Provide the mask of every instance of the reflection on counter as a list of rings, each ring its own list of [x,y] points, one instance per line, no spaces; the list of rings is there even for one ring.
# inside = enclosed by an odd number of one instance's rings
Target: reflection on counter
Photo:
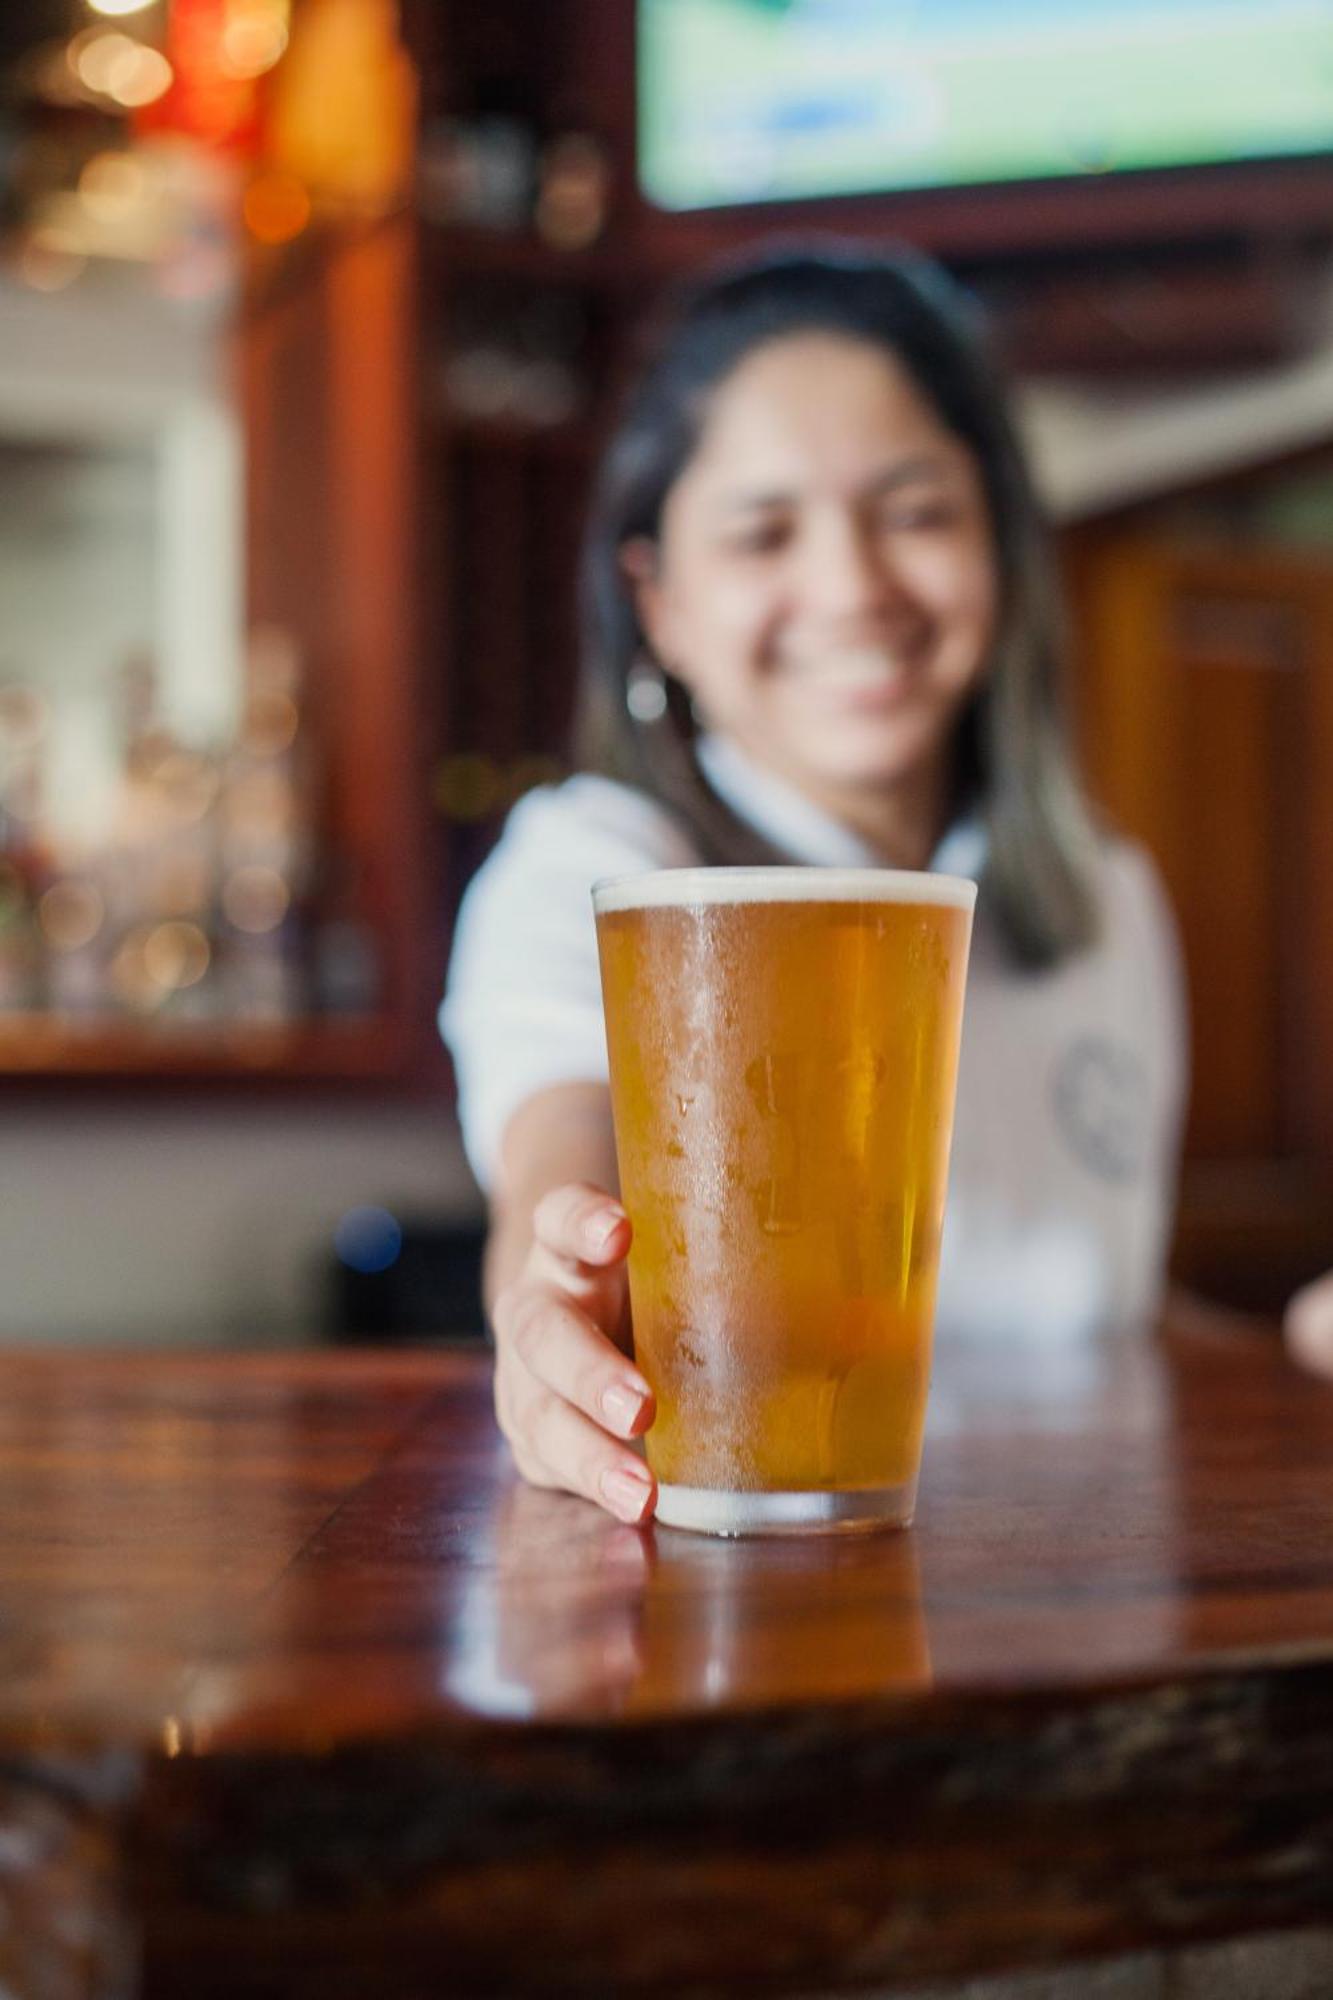
[[[650,1718],[680,1709],[759,1709],[798,1698],[853,1700],[912,1694],[931,1687],[933,1677],[915,1538],[910,1532],[848,1536],[775,1536],[738,1542],[658,1528],[642,1533],[571,1497],[515,1483],[496,1507],[490,1562],[464,1591],[446,1692],[467,1708],[492,1716],[569,1718],[610,1713]]]

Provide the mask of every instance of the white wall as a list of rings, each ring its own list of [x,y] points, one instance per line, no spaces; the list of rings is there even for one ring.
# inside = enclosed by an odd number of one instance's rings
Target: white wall
[[[1267,463],[1289,452],[1333,438],[1333,272],[1322,279],[1309,344],[1282,364],[1150,390],[1127,383],[1051,382],[1031,386],[1018,395],[1018,417],[1040,492],[1056,520],[1074,521],[1227,471]]]
[[[0,1341],[291,1343],[313,1335],[334,1227],[347,1208],[373,1202],[401,1216],[475,1213],[478,1204],[450,1115],[441,1105],[333,1107],[310,1100],[279,1108],[256,1099],[226,1107],[204,1103],[100,1104],[73,1091],[65,1101],[9,1102],[0,1107]]]

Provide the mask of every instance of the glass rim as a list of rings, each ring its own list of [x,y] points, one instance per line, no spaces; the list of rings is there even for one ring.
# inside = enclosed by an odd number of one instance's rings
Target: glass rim
[[[591,891],[595,915],[638,909],[770,903],[878,903],[956,908],[971,912],[976,902],[977,884],[968,878],[922,870],[775,865],[742,867],[730,866],[659,869],[595,880]]]

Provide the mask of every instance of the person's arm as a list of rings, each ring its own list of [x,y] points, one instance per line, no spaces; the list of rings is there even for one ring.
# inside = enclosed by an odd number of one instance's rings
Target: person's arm
[[[1284,1333],[1289,1351],[1302,1365],[1325,1375],[1333,1374],[1333,1270],[1295,1294],[1288,1304],[1284,1318]]]
[[[625,1261],[632,1232],[614,1192],[617,1182],[609,1089],[603,1084],[573,1082],[539,1091],[516,1110],[504,1132],[484,1270],[484,1290],[496,1343],[495,1401],[498,1420],[523,1476],[535,1485],[567,1489],[595,1501],[627,1522],[644,1521],[655,1503],[655,1481],[627,1440],[641,1436],[653,1420],[654,1404],[648,1385],[628,1358],[628,1300]]]
[[[565,1183],[585,1182],[606,1190],[613,1200],[619,1185],[608,1086],[594,1082],[576,1082],[549,1087],[528,1098],[510,1118],[501,1141],[499,1166],[491,1198],[491,1214],[483,1277],[484,1299],[491,1311],[498,1295],[519,1275],[533,1242],[532,1215],[542,1196]]]

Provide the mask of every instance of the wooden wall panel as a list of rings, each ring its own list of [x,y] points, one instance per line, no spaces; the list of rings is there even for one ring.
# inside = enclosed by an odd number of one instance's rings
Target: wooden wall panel
[[[1274,894],[1280,869],[1271,801],[1278,768],[1279,692],[1271,680],[1235,661],[1172,661],[1166,670],[1176,677],[1175,701],[1193,725],[1179,731],[1181,766],[1169,781],[1174,828],[1168,880],[1176,905],[1189,972],[1194,1085],[1187,1143],[1193,1153],[1211,1158],[1282,1150],[1280,919]]]
[[[329,396],[330,484],[324,499],[331,521],[335,569],[326,584],[336,606],[342,728],[336,770],[342,818],[355,851],[365,859],[367,900],[385,941],[390,1004],[405,1020],[424,983],[419,955],[426,930],[424,759],[415,604],[416,381],[414,360],[415,268],[413,231],[405,219],[371,229],[334,259],[329,272],[330,364]]]
[[[429,947],[429,843],[425,804],[429,728],[420,659],[415,495],[419,487],[415,352],[416,278],[413,224],[406,217],[311,243],[248,302],[238,346],[248,438],[249,610],[252,620],[278,622],[295,636],[306,664],[307,710],[321,750],[326,809],[341,872],[334,899],[375,933],[382,975],[381,1014],[395,1034],[396,1065],[405,1076],[427,1049],[427,995],[439,980],[423,959]]]
[[[1090,789],[1116,823],[1147,846],[1158,860],[1177,912],[1191,988],[1193,1089],[1182,1200],[1181,1258],[1194,1278],[1222,1270],[1244,1236],[1248,1303],[1280,1304],[1283,1288],[1333,1258],[1333,560],[1184,544],[1169,537],[1108,532],[1082,537],[1071,564],[1079,645],[1079,742]],[[1267,1285],[1255,1259],[1269,1262]]]

